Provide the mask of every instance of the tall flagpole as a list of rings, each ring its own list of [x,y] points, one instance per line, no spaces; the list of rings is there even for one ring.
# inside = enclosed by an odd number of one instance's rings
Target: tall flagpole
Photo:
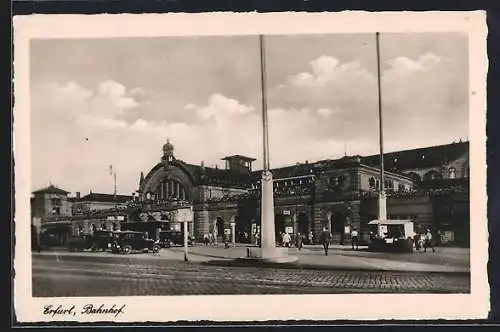
[[[378,98],[378,105],[379,127],[379,136],[380,158],[380,174],[379,197],[379,220],[387,220],[387,215],[386,199],[385,190],[384,167],[384,159],[383,136],[383,120],[382,105],[381,82],[381,77],[380,48],[379,41],[380,37],[380,33],[378,31],[376,34],[376,42],[377,64],[377,76]]]
[[[260,34],[260,46],[261,72],[262,108],[263,135],[263,168],[264,172],[268,172],[270,168],[269,155],[269,149],[268,126],[267,101],[266,71],[265,54],[265,45],[264,36]]]
[[[262,101],[262,113],[263,135],[263,169],[261,181],[261,254],[263,259],[270,259],[276,256],[275,224],[274,215],[273,179],[270,171],[269,148],[267,100],[266,74],[265,57],[265,43],[264,36],[259,35],[260,47],[261,79]]]

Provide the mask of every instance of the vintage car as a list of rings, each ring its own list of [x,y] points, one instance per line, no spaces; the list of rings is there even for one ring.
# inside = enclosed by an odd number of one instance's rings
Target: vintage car
[[[93,251],[103,251],[111,249],[111,246],[114,241],[119,233],[118,231],[96,230],[91,235],[87,235],[86,237],[89,244],[89,248]]]
[[[147,233],[131,231],[123,231],[119,232],[111,245],[111,250],[115,253],[129,254],[133,252],[149,252],[158,253],[161,248],[159,242],[152,239],[148,238]]]
[[[413,245],[414,225],[412,220],[372,220],[367,224],[373,228],[372,236],[369,243],[368,249],[371,251],[396,252],[413,252]]]
[[[69,238],[67,242],[68,250],[72,252],[76,251],[80,251],[87,250],[91,248],[90,242],[88,239],[89,235],[82,235],[80,236],[73,236]]]
[[[184,244],[184,232],[180,231],[172,230],[169,230],[165,231],[161,231],[159,235],[160,239],[159,242],[161,246],[165,248],[169,248],[173,246],[183,246]],[[193,245],[194,241],[192,237],[188,235],[188,245]]]

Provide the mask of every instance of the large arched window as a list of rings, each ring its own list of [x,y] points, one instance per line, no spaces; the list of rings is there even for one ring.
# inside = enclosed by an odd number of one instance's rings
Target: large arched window
[[[157,188],[157,197],[161,200],[186,200],[187,198],[186,191],[183,185],[179,181],[172,179],[168,179],[160,182]]]

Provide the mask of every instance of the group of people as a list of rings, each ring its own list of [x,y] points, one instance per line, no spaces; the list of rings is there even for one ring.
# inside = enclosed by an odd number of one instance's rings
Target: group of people
[[[331,240],[332,240],[332,235],[330,231],[329,231],[325,226],[320,234],[320,241],[323,246],[325,255],[327,256]],[[359,233],[356,228],[352,228],[350,235],[351,235],[351,242],[352,250],[359,250]]]
[[[300,233],[296,234],[292,237],[288,232],[281,233],[281,245],[284,247],[290,248],[294,245],[299,251],[302,249],[304,241],[304,237],[305,236]]]
[[[432,252],[435,252],[434,243],[433,237],[431,232],[428,228],[424,234],[415,233],[414,238],[414,242],[415,250],[420,252],[423,248],[424,252],[426,252],[428,248],[432,250]]]

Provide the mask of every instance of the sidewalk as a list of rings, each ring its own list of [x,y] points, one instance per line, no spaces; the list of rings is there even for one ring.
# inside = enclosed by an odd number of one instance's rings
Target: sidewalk
[[[329,255],[325,257],[322,246],[306,246],[300,251],[295,248],[289,248],[289,254],[299,258],[298,262],[287,264],[263,264],[259,262],[245,260],[240,258],[246,257],[246,248],[250,245],[238,244],[234,247],[226,248],[222,245],[216,246],[197,246],[189,247],[188,256],[190,262],[203,263],[213,265],[235,266],[256,265],[261,267],[340,270],[357,270],[380,271],[409,272],[470,273],[469,251],[465,249],[459,250],[455,248],[438,248],[436,253],[374,253],[361,250],[353,251],[350,246],[335,245],[330,248]],[[106,260],[151,260],[184,261],[184,247],[173,247],[168,249],[162,249],[159,254],[145,253],[141,254],[119,255],[106,252],[75,252],[47,251],[33,254],[37,256],[53,257],[57,260],[64,260],[64,256],[79,257],[86,260],[91,260],[97,257]]]
[[[304,268],[323,268],[335,269],[392,271],[411,272],[435,272],[466,273],[470,272],[469,259],[469,250],[447,250],[453,248],[439,248],[436,253],[425,253],[421,252],[409,253],[375,253],[364,251],[360,246],[359,251],[355,251],[349,246],[334,245],[330,248],[328,256],[325,257],[322,246],[306,246],[300,251],[295,248],[289,248],[289,254],[299,258],[298,262],[291,264],[297,267]],[[237,245],[236,247],[226,249],[222,246],[215,247],[207,246],[196,246],[189,249],[190,257],[202,256],[209,260],[234,260],[246,256],[246,245]],[[183,248],[171,248],[170,251],[178,252],[182,252]]]

